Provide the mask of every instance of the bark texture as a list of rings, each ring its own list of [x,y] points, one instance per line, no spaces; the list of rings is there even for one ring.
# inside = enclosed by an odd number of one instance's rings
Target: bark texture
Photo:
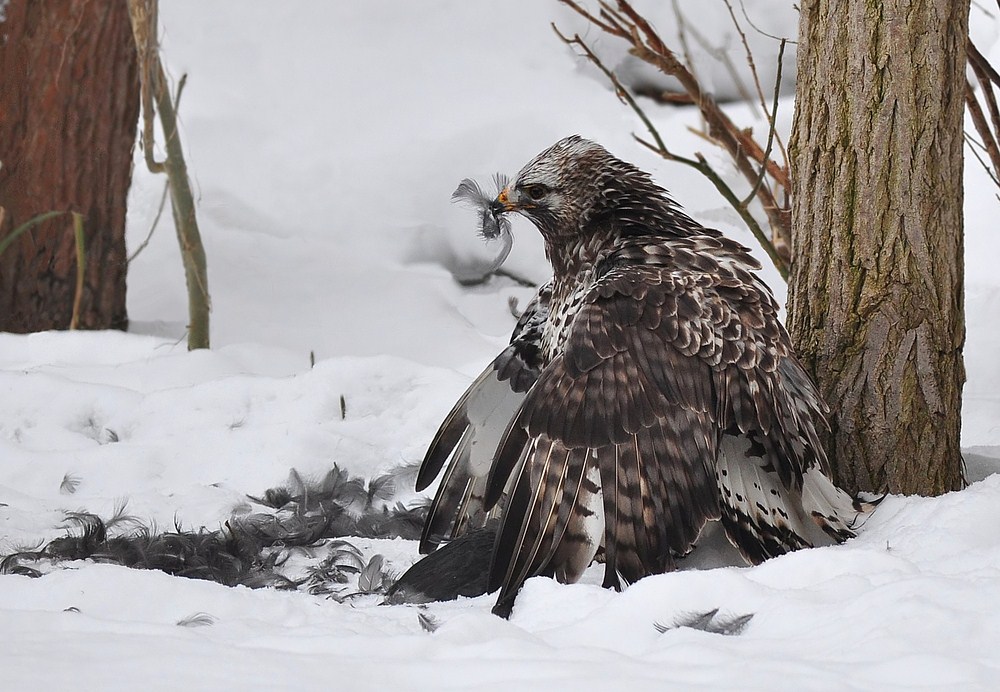
[[[136,54],[125,0],[59,0],[55,2],[12,0],[5,7],[6,19],[0,27],[0,205],[5,211],[0,238],[27,220],[49,211],[80,212],[84,218],[86,265],[79,324],[81,328],[126,328],[126,278],[125,215],[139,105],[139,86]],[[0,331],[27,332],[70,327],[76,279],[76,252],[71,215],[66,214],[42,223],[19,238],[0,257]]]
[[[789,328],[796,347],[832,409],[830,450],[836,476],[846,489],[935,494],[958,488],[961,482],[960,429],[961,392],[964,379],[962,131],[969,0],[805,0],[801,6],[796,110],[791,145],[793,188],[793,262],[789,298]]]

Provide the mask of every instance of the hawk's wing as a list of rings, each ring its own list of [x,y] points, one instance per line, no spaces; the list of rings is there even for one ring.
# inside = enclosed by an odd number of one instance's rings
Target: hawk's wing
[[[522,582],[534,575],[555,575],[572,582],[587,565],[603,540],[606,560],[605,585],[614,586],[673,568],[673,557],[689,551],[707,519],[720,517],[720,493],[731,538],[753,543],[760,525],[778,520],[786,534],[799,537],[784,506],[786,492],[795,492],[802,503],[804,472],[820,463],[812,413],[823,404],[803,405],[784,373],[789,358],[787,336],[776,318],[776,306],[767,288],[736,262],[714,261],[706,267],[701,252],[650,244],[626,248],[591,290],[574,319],[562,353],[545,368],[523,402],[499,447],[486,490],[487,508],[507,489],[509,494],[491,568],[489,589],[501,589],[495,612],[507,613]],[[734,443],[750,434],[767,443],[744,450]],[[720,445],[728,464],[716,479]],[[723,240],[707,239],[717,252]],[[743,550],[754,558],[761,550]]]
[[[541,326],[546,319],[550,290],[547,284],[542,286],[522,314],[514,330],[510,344],[483,372],[464,393],[443,422],[428,450],[418,473],[416,487],[418,491],[427,487],[438,475],[447,462],[448,466],[429,511],[421,538],[420,551],[427,554],[440,544],[453,539],[469,530],[482,527],[499,508],[489,512],[483,507],[483,495],[496,450],[510,420],[514,417],[540,370],[539,345]]]

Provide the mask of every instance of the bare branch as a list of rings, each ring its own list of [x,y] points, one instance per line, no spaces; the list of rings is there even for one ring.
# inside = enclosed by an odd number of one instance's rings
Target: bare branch
[[[150,57],[158,51],[156,33],[156,6],[151,7],[143,3],[129,2],[129,9],[131,14],[133,34],[135,39],[140,69],[140,90],[143,118],[142,145],[144,157],[148,169],[155,174],[165,172],[164,164],[155,160],[153,149],[154,141],[154,120],[153,93],[151,87],[153,61]]]
[[[772,108],[768,117],[770,125],[768,133],[768,138],[764,154],[764,160],[770,160],[771,150],[775,137],[777,112],[780,89],[781,76],[782,70],[782,60],[786,41],[782,40],[780,44],[774,90]],[[756,194],[760,186],[764,181],[767,172],[765,167],[761,165],[760,174],[750,193],[742,203],[747,206]]]
[[[994,85],[1000,88],[1000,75],[970,40],[967,45],[967,53],[970,65],[980,86],[990,114],[994,135],[1000,138],[1000,112],[993,89]]]
[[[968,132],[964,133],[964,137],[971,151],[986,173],[999,188],[1000,186],[1000,180],[991,168],[989,164],[984,160],[977,149],[984,149],[982,143],[974,141]]]
[[[759,78],[753,54],[745,34],[736,16],[730,0],[724,0],[735,28],[739,35],[745,51],[747,62],[751,72],[761,108],[766,114],[767,108],[762,88]],[[776,138],[779,150],[782,155],[783,167],[786,171],[789,167],[787,150],[779,134],[775,131],[776,121],[776,108],[772,108],[770,120],[771,132]],[[775,99],[780,90],[781,74],[783,66],[783,58],[785,45],[790,42],[785,38],[780,38],[779,43],[778,65],[775,86]],[[745,18],[751,23],[746,14],[745,6],[741,0],[740,4]]]
[[[970,40],[967,44],[967,56],[969,65],[979,85],[981,97],[989,114],[989,120],[971,82],[966,81],[965,101],[974,126],[982,141],[982,149],[989,159],[992,170],[987,164],[973,146],[973,140],[966,133],[966,139],[973,153],[998,187],[1000,186],[1000,116],[994,87],[1000,87],[1000,75]]]
[[[146,237],[135,250],[127,259],[127,264],[130,264],[148,245],[152,236],[156,229],[164,209],[169,190],[169,181],[165,181],[162,193],[158,208],[150,227]]]
[[[606,24],[605,24],[599,19],[585,10],[575,2],[567,2],[563,0],[563,2],[594,25],[611,34],[616,34],[616,28]]]
[[[581,38],[578,33],[570,40],[560,32],[553,23],[552,27],[556,34],[568,45],[577,45],[584,51],[584,55],[609,79],[614,87],[618,98],[635,112],[657,143],[658,152],[665,155],[667,151],[666,147],[658,132],[646,115],[628,91],[620,82],[615,74],[606,67]]]
[[[672,5],[675,17],[676,17],[678,26],[678,35],[687,66],[695,75],[695,67],[693,58],[686,37],[686,19],[681,11],[677,0],[672,0]]]
[[[770,158],[775,133],[774,115],[771,119],[767,147],[762,149],[749,131],[738,128],[722,110],[712,96],[705,92],[695,75],[678,59],[645,18],[638,13],[627,0],[617,0],[614,7],[605,0],[600,0],[600,19],[595,18],[574,0],[560,0],[607,33],[625,40],[630,45],[630,53],[677,80],[704,118],[708,138],[726,151],[736,168],[752,188],[753,193],[744,203],[723,183],[729,194],[719,189],[742,217],[753,219],[746,210],[750,200],[755,197],[761,204],[772,230],[771,236],[780,242],[776,247],[760,229],[758,224],[751,229],[758,238],[783,274],[787,274],[790,232],[790,217],[788,205],[789,178],[787,165],[780,166]],[[664,157],[692,165],[709,178],[718,177],[705,162],[692,164],[690,160],[682,160],[668,151],[659,135],[633,98],[614,75],[583,42],[577,34],[572,40],[560,34],[565,43],[581,47],[586,57],[606,75],[614,87],[617,96],[639,116],[656,143],[654,150]],[[784,205],[777,204],[775,189],[764,180],[768,175],[783,192]]]
[[[696,29],[694,25],[688,25],[679,10],[675,9],[678,19],[678,27],[681,44],[685,47],[686,60],[693,75],[701,81],[693,67],[693,61],[687,55],[687,47],[686,34],[689,33],[707,54],[724,66],[739,94],[739,99],[751,107],[756,118],[761,118],[766,111],[762,96],[759,101],[754,100],[753,95],[736,69],[728,50],[714,44],[703,34]],[[674,0],[675,8],[678,0]],[[739,25],[735,26],[739,32]]]

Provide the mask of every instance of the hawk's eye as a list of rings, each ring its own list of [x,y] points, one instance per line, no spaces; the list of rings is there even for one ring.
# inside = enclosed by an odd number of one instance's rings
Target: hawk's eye
[[[538,184],[534,184],[526,187],[525,192],[528,196],[528,197],[534,201],[538,201],[545,197],[548,191],[548,190],[544,185]]]

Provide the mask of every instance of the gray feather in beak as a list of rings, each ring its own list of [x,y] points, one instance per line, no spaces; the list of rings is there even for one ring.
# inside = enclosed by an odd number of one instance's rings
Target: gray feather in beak
[[[500,248],[487,273],[495,272],[506,259],[512,247],[513,241],[510,221],[503,206],[496,201],[499,194],[507,185],[509,178],[497,172],[492,178],[497,191],[492,195],[487,195],[476,181],[468,178],[462,180],[452,196],[452,201],[464,203],[473,208],[480,214],[480,224],[479,235],[487,241],[500,240]]]

